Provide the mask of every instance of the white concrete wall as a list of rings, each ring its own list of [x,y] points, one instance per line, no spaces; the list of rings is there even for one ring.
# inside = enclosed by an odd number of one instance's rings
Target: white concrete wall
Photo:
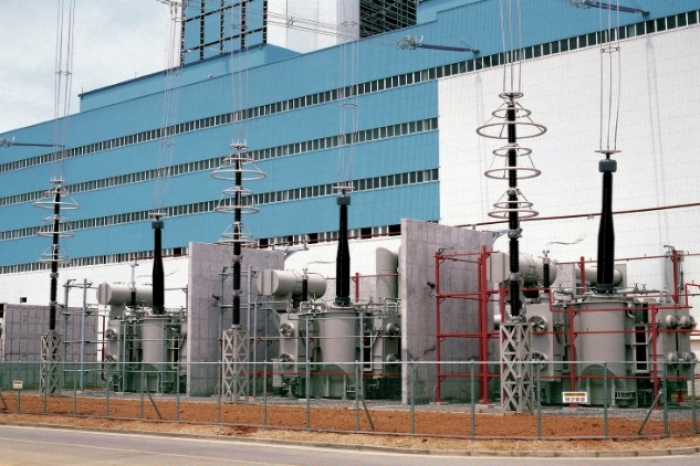
[[[359,0],[268,0],[268,43],[303,53],[311,52],[320,49],[355,40],[359,37]]]
[[[219,366],[214,363],[221,362],[221,344],[222,330],[231,328],[232,319],[232,276],[226,277],[223,291],[221,274],[224,267],[228,267],[228,273],[232,272],[233,254],[232,247],[214,244],[190,243],[189,273],[191,278],[188,309],[188,327],[187,354],[188,368],[187,393],[194,396],[208,396],[215,392],[218,381],[218,372]],[[283,258],[281,252],[243,248],[242,269],[244,274],[241,281],[241,326],[249,331],[250,337],[263,336],[253,329],[248,320],[248,297],[250,292],[251,303],[256,303],[257,291],[254,278],[248,288],[248,271],[255,273],[267,268],[278,269],[282,267]],[[249,360],[253,362],[257,347],[262,348],[267,343],[258,341],[250,347]],[[264,321],[269,315],[261,311],[258,315],[257,326],[260,330],[266,327]],[[251,321],[256,314],[251,307]],[[271,323],[269,327],[273,328],[276,336],[276,329]],[[224,309],[219,305],[230,306]],[[263,360],[263,356],[256,359]]]
[[[368,299],[375,296],[376,280],[373,276],[362,278],[362,276],[371,276],[376,274],[375,254],[376,248],[383,247],[397,253],[401,244],[400,236],[350,240],[349,243],[351,276],[355,277],[356,272],[360,274],[360,291],[359,295],[361,299]],[[335,295],[336,258],[338,242],[311,244],[308,250],[295,253],[287,258],[284,264],[285,270],[295,270],[301,272],[306,268],[308,272],[318,274],[327,279],[326,299],[332,299]],[[356,285],[353,279],[350,290],[353,301],[356,294]]]
[[[697,78],[700,74],[700,27],[693,26],[621,41],[622,94],[619,123],[618,147],[623,152],[613,157],[618,161],[618,170],[614,177],[614,210],[630,210],[699,202],[697,179],[700,169],[700,159],[697,155],[698,132],[696,110],[700,102]],[[518,185],[542,217],[601,212],[601,176],[598,170],[599,117],[600,48],[594,47],[528,61],[522,67],[523,91],[522,105],[532,111],[532,120],[548,127],[547,133],[540,138],[520,140],[521,145],[533,149],[532,160],[543,173],[539,178],[523,181]],[[507,188],[506,181],[488,179],[483,175],[493,161],[492,150],[502,147],[505,142],[479,137],[475,128],[485,123],[502,102],[497,95],[503,91],[503,71],[501,67],[443,79],[439,82],[440,134],[440,176],[441,222],[453,225],[471,224],[492,221],[488,214]],[[695,253],[700,252],[700,207],[615,216],[616,258],[662,255],[666,244]],[[584,241],[575,246],[551,245],[552,258],[565,261],[596,257],[596,244],[599,218],[592,218],[523,223],[522,252],[538,255],[552,241],[571,242],[582,236]],[[649,289],[669,286],[663,272],[663,260],[630,261],[628,284],[646,284]],[[688,258],[685,262],[685,281],[700,280],[700,258]],[[506,240],[499,239],[494,247],[506,249]],[[506,224],[483,227],[496,230],[507,228]]]
[[[41,305],[48,304],[50,293],[50,270],[0,275],[0,303],[19,304],[21,297],[25,297],[27,304]],[[132,263],[113,264],[65,268],[59,269],[58,290],[59,303],[64,304],[65,290],[64,286],[68,280],[75,280],[74,284],[82,284],[85,278],[93,285],[88,291],[87,300],[89,304],[97,304],[96,289],[99,284],[104,282],[115,283],[131,283]],[[185,256],[180,257],[166,257],[163,261],[165,276],[165,303],[167,308],[177,308],[186,306],[187,298],[185,290],[188,284],[187,265],[189,259]],[[136,285],[150,285],[153,265],[153,260],[136,261],[138,265],[135,269]],[[69,305],[81,305],[83,297],[81,289],[72,289],[69,296]]]
[[[409,380],[406,375],[414,369],[406,362],[417,361],[415,368],[418,379],[413,386],[415,399],[435,401],[437,392],[436,365],[420,365],[421,362],[437,362],[437,299],[435,295],[438,286],[442,294],[458,294],[473,293],[478,290],[478,267],[474,262],[444,261],[440,267],[440,279],[438,284],[435,256],[441,249],[444,254],[480,253],[482,246],[491,247],[493,239],[490,233],[453,228],[448,226],[409,220],[402,220],[402,246],[399,258],[399,291],[402,304],[401,312],[403,377],[403,400],[407,400]],[[440,333],[462,334],[479,332],[478,304],[476,300],[454,299],[443,299],[440,308]],[[479,340],[475,338],[454,338],[442,338],[440,361],[444,362],[440,370],[445,374],[469,373],[467,365],[450,364],[450,361],[460,361],[479,360]],[[464,377],[447,377],[441,385],[441,400],[467,400],[471,394],[471,388]],[[490,341],[489,348],[491,355],[497,355],[498,341]],[[493,319],[488,315],[488,330],[493,329]],[[477,256],[469,256],[462,259],[476,261]],[[479,396],[478,387],[474,395]],[[489,360],[498,358],[493,356]]]

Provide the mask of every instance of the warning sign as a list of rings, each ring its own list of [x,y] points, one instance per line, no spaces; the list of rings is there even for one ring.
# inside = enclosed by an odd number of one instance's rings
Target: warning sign
[[[16,390],[22,390],[23,388],[23,381],[19,380],[20,381],[13,381],[13,389]]]
[[[579,403],[588,404],[588,392],[562,392],[563,399],[563,403]]]

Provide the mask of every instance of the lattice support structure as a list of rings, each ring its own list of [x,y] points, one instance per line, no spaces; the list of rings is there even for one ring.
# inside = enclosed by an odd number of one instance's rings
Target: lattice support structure
[[[56,332],[52,330],[48,334],[41,337],[41,354],[40,377],[40,392],[44,394],[52,394],[59,391],[61,371],[60,368],[60,350],[62,343],[62,337]]]
[[[227,402],[232,403],[246,402],[247,398],[249,382],[248,370],[249,356],[249,347],[248,332],[242,328],[231,328],[223,332],[222,363],[222,399]]]
[[[534,411],[534,394],[531,337],[531,330],[529,324],[521,321],[511,321],[501,324],[500,328],[501,344],[501,403],[503,411],[522,413],[528,413]]]

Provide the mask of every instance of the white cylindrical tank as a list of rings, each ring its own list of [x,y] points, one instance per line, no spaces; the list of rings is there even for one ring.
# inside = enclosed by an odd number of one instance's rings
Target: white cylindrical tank
[[[143,362],[152,363],[156,363],[167,362],[168,358],[165,349],[167,337],[164,326],[168,321],[162,318],[147,318],[139,323],[142,342]]]
[[[97,300],[100,305],[122,306],[130,303],[132,290],[131,286],[126,284],[120,284],[100,283],[97,289]],[[150,306],[152,303],[152,287],[140,285],[136,287],[136,300],[138,305],[145,306]]]
[[[261,295],[274,296],[278,298],[285,298],[291,296],[298,296],[302,295],[303,277],[301,273],[294,271],[285,271],[270,269],[265,269],[257,277],[257,284],[258,290]],[[316,274],[307,274],[309,298],[317,297],[321,297],[325,294],[326,288],[326,281],[324,277]]]
[[[627,317],[627,307],[625,301],[619,298],[598,296],[588,296],[583,302],[576,305],[578,310],[574,317],[576,336],[575,340],[576,362],[576,372],[581,378],[579,385],[583,389],[590,391],[590,399],[592,404],[601,404],[604,399],[602,375],[610,377],[607,387],[611,392],[624,386],[624,380],[620,379],[615,380],[610,376],[621,377],[626,375],[625,367],[626,355],[625,325]],[[608,400],[612,401],[613,397],[609,396]]]
[[[398,277],[397,273],[398,267],[398,255],[388,249],[383,247],[378,247],[375,252],[376,264],[376,294],[377,298],[390,298],[394,299],[398,298]]]
[[[358,338],[357,324],[358,318],[353,308],[340,308],[330,308],[324,313],[320,317],[318,321],[319,329],[320,346],[324,365],[333,364],[347,373],[354,374],[354,362],[356,359],[356,349]]]
[[[588,284],[593,285],[597,284],[597,266],[587,264],[585,268],[585,280]],[[614,269],[613,278],[613,286],[619,286],[622,282],[622,273],[618,269]],[[579,281],[581,277],[581,270],[578,265],[576,268],[576,277]]]

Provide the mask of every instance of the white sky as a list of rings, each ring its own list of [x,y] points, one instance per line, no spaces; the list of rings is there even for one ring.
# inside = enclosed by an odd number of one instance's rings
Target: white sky
[[[156,0],[76,0],[75,34],[71,114],[79,110],[79,93],[158,71],[166,68],[167,58],[168,30],[170,26],[169,8]],[[52,119],[54,112],[54,90],[56,37],[58,0],[0,0],[0,133]]]

